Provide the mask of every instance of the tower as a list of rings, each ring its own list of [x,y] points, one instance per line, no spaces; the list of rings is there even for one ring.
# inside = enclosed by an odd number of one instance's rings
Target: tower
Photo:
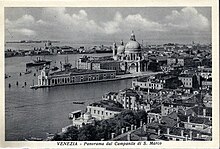
[[[113,53],[113,59],[116,60],[117,60],[117,56],[116,43],[114,41],[112,49]]]

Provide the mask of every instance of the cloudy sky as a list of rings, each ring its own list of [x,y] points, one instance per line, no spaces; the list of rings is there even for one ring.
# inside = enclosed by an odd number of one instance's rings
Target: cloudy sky
[[[129,40],[132,29],[135,33],[136,37],[139,42],[143,41],[147,43],[165,43],[169,42],[190,43],[193,41],[203,43],[211,43],[211,7],[163,7],[159,8],[154,7],[134,8],[52,8],[5,8],[5,35],[6,41],[23,40],[43,40],[43,39],[78,42],[83,41],[117,41],[122,39],[125,41]]]

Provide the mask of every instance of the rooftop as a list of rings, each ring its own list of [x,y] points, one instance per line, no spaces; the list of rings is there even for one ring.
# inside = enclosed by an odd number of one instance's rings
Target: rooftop
[[[87,74],[102,73],[109,72],[113,72],[113,70],[96,70],[82,69],[73,68],[69,70],[65,70],[56,72],[50,74],[51,76],[62,75],[74,75]]]
[[[89,105],[89,106],[98,107],[106,108],[108,110],[114,111],[118,111],[119,112],[123,110],[123,108],[121,104],[111,100],[100,100],[102,101],[95,102]]]

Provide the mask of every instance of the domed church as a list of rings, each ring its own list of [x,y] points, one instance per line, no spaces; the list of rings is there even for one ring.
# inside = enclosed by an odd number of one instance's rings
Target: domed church
[[[122,40],[121,43],[121,45],[117,46],[116,47],[116,43],[113,43],[113,56],[114,60],[121,61],[121,67],[124,67],[124,70],[128,73],[133,73],[147,71],[148,63],[144,58],[142,51],[141,45],[136,41],[135,36],[133,30],[130,39],[130,40],[125,46]]]

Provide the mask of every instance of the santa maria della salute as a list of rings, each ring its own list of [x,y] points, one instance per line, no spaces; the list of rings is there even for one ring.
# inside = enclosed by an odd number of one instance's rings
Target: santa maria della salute
[[[125,46],[122,40],[121,43],[121,45],[117,46],[116,43],[113,43],[113,59],[117,61],[121,61],[121,69],[123,65],[124,67],[125,72],[131,73],[147,71],[148,67],[148,60],[145,59],[143,53],[141,45],[136,41],[135,35],[133,31],[132,30],[131,38],[130,36],[130,40]]]

